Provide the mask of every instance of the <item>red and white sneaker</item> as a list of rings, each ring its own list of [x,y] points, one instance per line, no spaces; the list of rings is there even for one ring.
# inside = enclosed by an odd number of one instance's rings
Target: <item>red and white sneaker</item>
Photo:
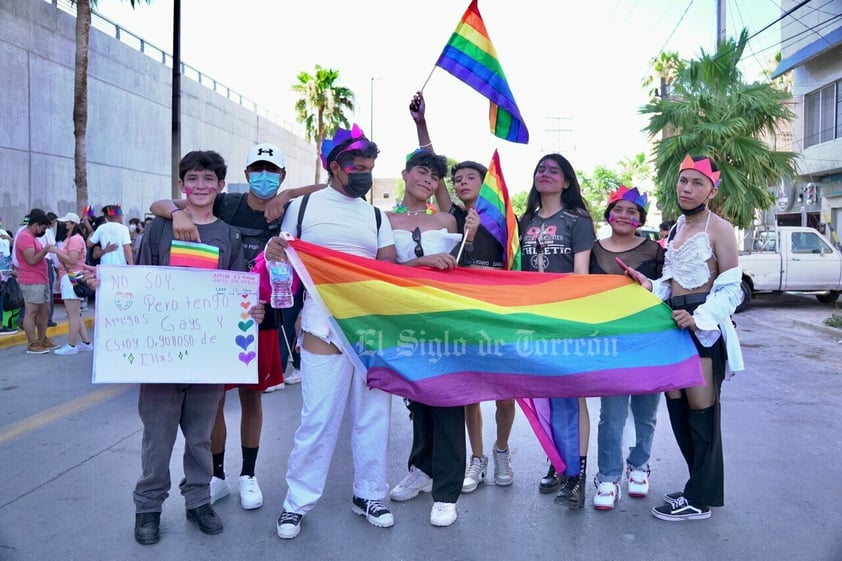
[[[597,488],[597,491],[593,499],[593,505],[596,510],[613,510],[621,498],[621,492],[620,485],[616,482],[600,482],[595,479],[594,483]]]
[[[628,466],[627,470],[628,484],[628,496],[636,498],[644,498],[648,496],[649,490],[649,477],[650,471],[648,465],[641,468],[633,468],[632,466]]]

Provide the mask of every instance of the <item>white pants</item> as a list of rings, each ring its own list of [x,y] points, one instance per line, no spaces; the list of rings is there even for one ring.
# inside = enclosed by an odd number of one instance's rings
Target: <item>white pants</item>
[[[288,459],[286,479],[288,490],[284,503],[284,510],[304,515],[310,511],[323,493],[324,488],[346,405],[350,400],[352,450],[354,465],[353,494],[364,499],[384,499],[388,491],[387,474],[387,450],[390,421],[391,395],[381,390],[367,388],[364,374],[355,372],[352,363],[343,354],[327,355],[315,354],[301,349],[302,393],[301,423],[295,434],[293,447]]]

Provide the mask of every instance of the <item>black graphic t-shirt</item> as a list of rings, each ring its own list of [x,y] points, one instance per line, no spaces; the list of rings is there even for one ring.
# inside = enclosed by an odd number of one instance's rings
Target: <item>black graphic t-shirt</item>
[[[460,261],[460,265],[469,265],[499,268],[503,268],[503,247],[497,239],[483,227],[481,225],[475,235],[470,250],[467,245]],[[467,211],[452,203],[449,213],[456,218],[458,233],[464,233],[464,226],[467,215]]]
[[[536,213],[521,232],[522,264],[522,271],[538,271],[539,258],[543,260],[543,268],[544,272],[563,273],[572,273],[574,269],[574,254],[591,249],[596,238],[591,216],[564,209],[557,213],[547,218],[542,218]]]
[[[239,232],[242,241],[243,251],[249,270],[253,268],[256,256],[263,251],[270,238],[278,234],[280,230],[280,220],[268,224],[265,218],[264,211],[252,209],[247,203],[247,193],[219,193],[214,201],[213,214],[219,218]],[[266,306],[264,320],[259,326],[259,330],[272,329],[277,329],[281,322],[279,310]]]

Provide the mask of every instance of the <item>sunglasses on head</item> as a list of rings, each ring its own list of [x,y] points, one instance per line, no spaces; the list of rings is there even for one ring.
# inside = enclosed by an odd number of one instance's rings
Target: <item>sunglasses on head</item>
[[[424,256],[424,252],[423,248],[421,244],[421,232],[419,227],[416,227],[412,232],[412,239],[414,243],[415,241],[416,246],[414,249],[416,257],[420,258],[420,257]]]

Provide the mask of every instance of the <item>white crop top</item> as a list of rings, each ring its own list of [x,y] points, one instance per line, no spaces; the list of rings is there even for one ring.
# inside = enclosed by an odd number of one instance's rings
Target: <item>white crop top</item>
[[[701,287],[710,280],[712,273],[708,264],[708,259],[715,258],[707,231],[710,219],[710,213],[705,224],[705,230],[695,234],[686,240],[680,247],[676,248],[673,239],[668,242],[663,271],[662,280],[673,279],[686,289],[690,290]],[[675,227],[677,231],[684,226],[684,216],[681,216]]]

